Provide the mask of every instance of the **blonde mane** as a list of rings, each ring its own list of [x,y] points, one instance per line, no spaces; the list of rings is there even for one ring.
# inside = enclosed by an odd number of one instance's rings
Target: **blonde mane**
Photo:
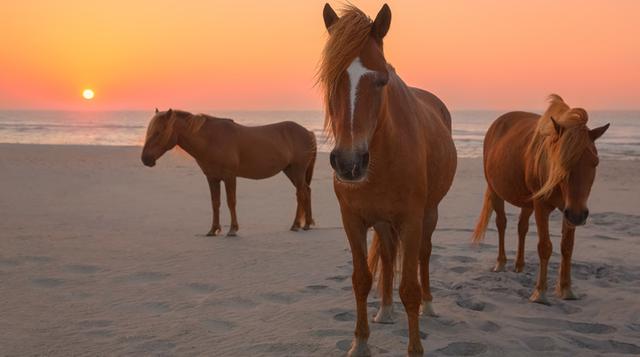
[[[591,143],[587,129],[588,114],[583,108],[570,108],[559,95],[553,94],[549,96],[550,105],[544,114],[540,117],[528,150],[529,157],[533,158],[533,169],[542,184],[541,188],[534,194],[532,198],[549,197],[557,185],[567,178],[571,170]],[[552,119],[560,126],[561,136],[557,133]]]
[[[325,123],[324,121],[325,132],[330,136],[334,135],[331,129],[331,120],[329,106],[329,101],[335,92],[340,77],[362,50],[371,33],[372,20],[362,11],[352,5],[347,5],[340,10],[341,15],[338,21],[329,28],[330,35],[322,53],[321,62],[317,74],[317,82],[321,87],[323,94],[325,110]]]

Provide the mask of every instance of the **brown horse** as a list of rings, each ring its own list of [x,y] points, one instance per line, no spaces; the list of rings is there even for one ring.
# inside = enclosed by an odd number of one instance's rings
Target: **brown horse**
[[[177,145],[194,157],[207,179],[210,190],[213,212],[213,224],[207,236],[214,236],[222,232],[219,220],[220,198],[220,182],[224,180],[228,207],[231,214],[231,225],[227,236],[235,236],[239,228],[235,209],[236,199],[236,177],[255,179],[265,179],[283,171],[296,188],[297,208],[291,230],[297,231],[301,226],[306,231],[314,223],[311,208],[311,191],[310,187],[316,155],[316,142],[314,134],[294,122],[282,122],[263,126],[249,127],[240,125],[229,119],[216,118],[202,114],[195,115],[184,111],[170,110],[161,113],[157,110],[149,125],[141,158],[144,165],[152,167],[163,154]]]
[[[409,333],[409,355],[423,355],[419,331],[419,313],[421,302],[425,313],[432,314],[429,281],[429,261],[431,250],[431,237],[437,223],[438,205],[451,186],[456,167],[456,153],[451,134],[451,117],[444,103],[429,92],[407,86],[386,61],[383,50],[383,39],[390,27],[391,13],[388,6],[384,5],[373,22],[360,10],[351,6],[344,8],[340,18],[328,4],[324,8],[324,20],[330,36],[324,50],[318,77],[323,89],[326,113],[326,127],[336,143],[330,155],[330,163],[335,171],[334,187],[340,206],[344,228],[350,245],[353,258],[352,282],[357,306],[357,319],[354,340],[349,354],[353,356],[369,355],[368,336],[367,300],[378,265],[381,271],[380,286],[382,293],[382,303],[374,322],[391,323],[392,293],[396,253],[400,252],[402,275],[399,292],[408,317]],[[374,227],[375,233],[369,256],[370,268],[367,261],[367,230]]]
[[[534,213],[539,236],[538,249],[540,264],[536,288],[529,300],[535,302],[549,304],[546,297],[547,283],[547,266],[552,250],[548,227],[549,214],[556,208],[563,211],[561,250],[562,260],[556,292],[563,299],[575,299],[571,286],[570,270],[574,239],[575,227],[584,224],[588,216],[587,201],[594,180],[599,159],[594,142],[608,129],[609,124],[592,130],[587,128],[588,114],[583,108],[571,108],[557,95],[550,95],[550,108],[542,115],[524,112],[513,112],[502,115],[491,126],[487,132],[484,143],[484,169],[488,187],[485,193],[482,211],[474,233],[474,242],[482,240],[492,212],[496,211],[496,223],[499,235],[499,253],[494,271],[504,271],[506,262],[504,240],[506,224],[504,200],[522,209],[518,225],[518,246],[515,268],[515,272],[522,272],[524,265],[524,247],[530,216]]]

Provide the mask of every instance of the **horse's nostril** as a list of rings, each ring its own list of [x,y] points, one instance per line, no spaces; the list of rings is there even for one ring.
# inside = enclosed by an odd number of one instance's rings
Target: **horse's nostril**
[[[335,171],[336,167],[336,154],[333,152],[331,152],[330,155],[330,164],[331,166]]]
[[[369,154],[367,151],[363,156],[362,161],[363,159],[362,163],[363,161],[362,165],[363,167],[367,167],[369,160]]]

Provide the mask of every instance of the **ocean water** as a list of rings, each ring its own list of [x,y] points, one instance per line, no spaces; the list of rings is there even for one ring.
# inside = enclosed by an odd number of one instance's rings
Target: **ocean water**
[[[0,143],[79,145],[143,146],[147,125],[152,115],[152,112],[131,111],[79,112],[65,111],[0,111]],[[610,158],[640,160],[640,111],[590,111],[590,128],[610,123],[611,127],[597,143],[600,156]],[[331,145],[323,134],[323,113],[319,111],[256,111],[246,112],[237,112],[207,112],[214,116],[231,118],[244,125],[259,125],[288,120],[294,121],[313,131],[318,139],[319,151],[330,152]],[[459,157],[482,157],[482,138],[491,122],[502,113],[495,111],[454,111],[452,115],[453,119],[453,135]]]

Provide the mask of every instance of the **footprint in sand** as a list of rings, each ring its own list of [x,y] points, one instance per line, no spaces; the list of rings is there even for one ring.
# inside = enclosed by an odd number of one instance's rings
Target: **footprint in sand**
[[[105,328],[111,326],[114,322],[110,320],[84,320],[79,322],[78,323],[78,327],[83,328],[81,329],[101,328]]]
[[[355,321],[355,314],[351,311],[346,311],[335,314],[334,317],[333,315],[334,320],[343,322],[350,321]]]
[[[156,314],[162,314],[167,312],[171,310],[170,305],[169,303],[163,302],[146,302],[142,304],[143,309],[148,312]]]
[[[402,337],[407,338],[409,337],[409,334],[408,329],[399,329],[397,330],[392,331],[392,332],[393,335]],[[420,339],[425,340],[427,339],[428,335],[428,334],[422,331],[419,331]]]
[[[232,322],[223,320],[209,319],[207,319],[202,322],[209,332],[219,333],[223,333],[230,332],[235,326]]]
[[[336,347],[341,351],[346,352],[350,350],[352,342],[353,341],[348,339],[345,339],[341,340],[336,343]],[[389,351],[377,347],[370,344],[369,343],[369,348],[372,354],[373,355],[387,354]]]
[[[147,355],[152,354],[156,355],[157,354],[167,353],[174,349],[177,345],[173,342],[169,340],[163,339],[157,339],[153,340],[144,342],[137,346],[136,352]]]
[[[453,256],[448,259],[450,259],[457,262],[464,263],[470,263],[477,262],[477,259],[472,257],[464,256]]]
[[[46,256],[26,256],[22,257],[22,260],[26,262],[41,264],[48,263],[54,260],[53,259],[53,258]]]
[[[551,351],[556,349],[556,344],[553,338],[545,336],[529,336],[521,339],[527,347],[532,350],[540,352],[547,351]]]
[[[272,292],[274,293],[270,293],[262,294],[261,297],[266,300],[273,303],[284,304],[291,304],[296,302],[301,299],[300,298],[299,296],[292,294],[288,293]]]
[[[71,265],[67,265],[63,267],[64,270],[71,273],[84,274],[93,274],[101,270],[100,267],[92,265],[77,264],[73,264]]]
[[[312,335],[316,337],[334,337],[347,336],[353,333],[354,332],[349,330],[329,329],[319,329],[321,330],[316,330],[311,332],[311,336]]]
[[[329,288],[327,285],[317,284],[319,285],[309,285],[304,288],[303,292],[316,292],[314,293],[325,291]]]
[[[479,329],[486,332],[496,332],[500,330],[501,328],[501,326],[491,321],[485,321],[479,325]]]
[[[41,278],[34,278],[31,280],[33,284],[39,287],[48,288],[53,288],[58,287],[64,284],[64,280],[63,279],[53,278],[39,277]]]
[[[465,342],[454,342],[441,349],[437,350],[439,352],[445,355],[452,356],[473,356],[481,354],[487,351],[487,346],[483,344],[479,343]]]
[[[461,307],[467,309],[475,311],[483,311],[488,308],[492,308],[494,306],[492,305],[473,298],[461,298],[461,297],[456,300],[456,304]]]
[[[327,278],[326,280],[336,281],[337,282],[341,282],[349,278],[349,276],[345,275],[338,275]]]
[[[218,298],[208,299],[203,303],[208,306],[223,307],[229,309],[247,309],[254,308],[259,305],[252,300],[238,296],[237,297],[225,298]]]
[[[18,260],[5,258],[0,258],[0,267],[3,267],[10,268],[18,266],[20,263]]]
[[[212,292],[218,289],[218,286],[211,284],[193,282],[187,285],[189,289],[196,293],[203,294],[211,293]]]
[[[630,343],[613,340],[609,339],[605,340],[598,340],[589,338],[582,336],[578,336],[563,334],[569,341],[569,342],[578,347],[601,353],[633,354],[640,354],[640,346]]]
[[[461,266],[458,266],[450,268],[450,270],[456,273],[461,274],[466,272],[470,270],[471,268],[469,267]]]
[[[116,278],[117,281],[131,283],[143,283],[156,282],[164,279],[171,274],[159,272],[137,272],[123,277]]]
[[[548,318],[519,318],[519,320],[532,324],[538,325],[548,329],[555,329],[564,331],[568,330],[580,333],[593,334],[606,334],[616,332],[616,327],[598,323],[587,323]]]

